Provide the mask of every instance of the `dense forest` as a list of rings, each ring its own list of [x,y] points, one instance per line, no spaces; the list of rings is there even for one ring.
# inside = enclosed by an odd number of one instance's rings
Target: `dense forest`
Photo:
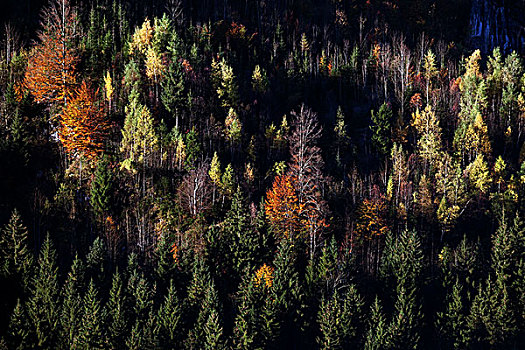
[[[523,349],[525,338],[525,32],[524,1],[430,0],[169,0],[23,1],[7,1],[0,23],[0,349]]]

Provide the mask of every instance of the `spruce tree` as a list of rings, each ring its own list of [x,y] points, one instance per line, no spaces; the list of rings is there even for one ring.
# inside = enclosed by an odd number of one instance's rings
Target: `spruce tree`
[[[207,350],[220,350],[226,348],[223,339],[223,328],[221,324],[217,310],[211,309],[207,320],[204,326],[204,336],[205,334],[204,349]]]
[[[48,234],[41,248],[37,266],[30,288],[31,293],[26,306],[29,317],[29,322],[32,334],[35,338],[35,346],[43,348],[54,348],[57,344],[58,329],[60,317],[58,300],[59,292],[56,262],[56,254]]]
[[[29,275],[33,260],[32,254],[28,246],[28,235],[27,228],[23,225],[21,217],[18,211],[15,208],[12,213],[9,221],[2,230],[0,237],[0,260],[2,272],[5,276],[10,276],[21,279],[24,288],[27,288],[29,281]]]
[[[341,307],[339,297],[337,293],[334,293],[329,299],[323,297],[317,318],[321,333],[320,337],[318,337],[317,341],[321,349],[340,349],[342,341],[341,326]]]
[[[95,285],[91,279],[86,293],[83,299],[82,316],[81,325],[79,331],[79,348],[88,350],[91,349],[104,349],[106,326],[106,317],[104,308],[101,305]]]
[[[463,299],[462,296],[463,289],[458,277],[446,299],[445,310],[437,314],[436,326],[439,336],[440,342],[446,347],[457,349],[465,349],[469,341],[469,330],[466,325],[466,317],[464,313]]]
[[[84,287],[84,267],[82,262],[77,256],[73,261],[70,272],[69,272],[63,288],[62,295],[61,314],[60,318],[61,328],[61,344],[63,348],[77,348],[79,340],[78,336],[79,330],[82,325],[82,300],[80,293]]]
[[[128,320],[127,322],[128,317],[125,296],[125,292],[120,273],[117,270],[113,275],[111,288],[109,294],[109,299],[107,305],[107,309],[109,313],[108,318],[108,327],[107,331],[108,341],[112,348],[119,349],[124,347],[127,332]]]
[[[27,316],[23,305],[18,298],[18,300],[11,316],[7,333],[7,344],[10,349],[22,350],[30,347],[29,332],[29,326]]]
[[[387,155],[390,150],[391,146],[391,131],[393,116],[392,110],[390,108],[386,103],[383,103],[377,113],[372,110],[372,124],[370,128],[372,132],[372,143],[378,152],[382,155]]]
[[[103,155],[98,162],[94,177],[91,183],[90,196],[90,201],[95,214],[100,218],[109,212],[110,208],[113,186],[113,176],[111,171],[109,168],[109,160],[107,155]]]
[[[157,315],[157,330],[160,343],[158,344],[163,348],[178,349],[181,345],[182,310],[181,305],[176,293],[176,289],[173,280],[170,280],[170,285],[163,302],[160,306]]]
[[[374,302],[371,306],[371,310],[368,324],[368,328],[364,348],[366,350],[380,350],[388,348],[388,325],[382,310],[382,307],[377,296],[376,297]]]

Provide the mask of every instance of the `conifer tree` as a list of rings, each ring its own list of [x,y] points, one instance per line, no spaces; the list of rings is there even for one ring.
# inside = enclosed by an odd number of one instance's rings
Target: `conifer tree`
[[[220,350],[225,348],[223,340],[223,329],[220,323],[219,316],[218,312],[214,309],[212,309],[209,314],[208,318],[204,326],[204,333],[205,337],[204,348],[206,350]]]
[[[169,288],[163,302],[160,306],[157,315],[157,331],[159,335],[160,347],[167,348],[175,349],[181,346],[182,309],[177,295],[176,290],[173,280],[170,280]]]
[[[162,89],[161,94],[161,100],[166,110],[172,114],[175,118],[175,128],[179,131],[179,122],[181,113],[185,107],[185,101],[184,90],[185,88],[181,63],[178,62],[179,57],[173,56],[172,61],[169,65],[161,84]]]
[[[341,307],[338,294],[334,293],[329,299],[323,297],[317,318],[320,327],[321,335],[317,340],[321,349],[340,349],[342,344],[341,325]]]
[[[125,291],[120,274],[117,269],[113,275],[111,288],[109,292],[109,299],[107,303],[108,316],[107,325],[108,323],[107,331],[108,341],[112,348],[118,349],[124,347],[125,339],[128,329],[127,330],[128,323],[127,321],[128,317],[125,296]]]
[[[205,294],[203,299],[201,299],[201,307],[196,321],[193,328],[190,331],[187,341],[187,346],[194,348],[202,348],[211,349],[212,344],[220,345],[220,339],[222,331],[222,327],[219,322],[218,316],[212,316],[213,314],[217,315],[220,311],[219,298],[215,283],[212,279],[209,279],[205,287]],[[213,332],[220,332],[217,334],[213,334]]]
[[[370,350],[378,350],[388,348],[388,325],[382,310],[382,307],[377,296],[376,297],[374,302],[371,306],[371,310],[368,325],[368,329],[366,335],[366,341],[363,349]]]
[[[15,276],[20,277],[24,288],[27,288],[29,284],[29,275],[32,264],[33,258],[28,246],[28,232],[22,221],[21,217],[18,211],[15,208],[12,213],[9,221],[2,230],[0,238],[0,257],[2,273],[7,276]]]
[[[79,339],[79,348],[84,349],[103,349],[106,329],[106,317],[104,308],[101,306],[97,291],[93,280],[90,280],[86,293],[83,299],[83,306],[81,324],[78,337]]]
[[[80,293],[85,286],[84,281],[84,267],[82,262],[77,256],[73,261],[70,272],[68,274],[62,293],[62,300],[60,320],[61,328],[61,345],[65,348],[75,348],[79,346],[79,332],[82,325],[82,299]]]
[[[96,215],[100,218],[102,218],[104,214],[108,214],[110,210],[110,206],[112,197],[113,183],[113,175],[109,167],[110,165],[108,157],[109,156],[103,155],[97,163],[97,167],[91,184],[90,195],[90,201]]]
[[[452,347],[455,349],[465,349],[469,341],[469,329],[467,328],[462,295],[463,290],[458,277],[453,285],[452,290],[448,292],[445,303],[445,310],[438,313],[437,317],[436,325],[442,344],[447,347]]]
[[[232,254],[234,268],[239,276],[244,270],[252,271],[256,263],[258,243],[258,238],[255,231],[250,222],[249,214],[243,200],[243,194],[239,186],[233,197],[230,210],[227,213],[224,222],[224,232],[226,240],[232,243],[230,247]]]
[[[252,275],[247,269],[244,274],[237,293],[237,312],[235,317],[233,333],[233,347],[236,349],[253,349],[258,345],[262,346],[261,340],[259,337],[261,331],[259,326],[258,311],[259,296],[255,284],[255,280]]]
[[[20,301],[20,299],[18,299],[15,307],[11,315],[7,332],[7,344],[9,347],[9,349],[24,350],[30,347],[30,335],[28,330],[29,326],[27,316],[23,305]]]
[[[56,346],[59,322],[59,308],[58,299],[59,295],[58,280],[56,262],[56,254],[48,234],[41,248],[37,266],[30,288],[31,293],[27,302],[27,310],[31,327],[31,332],[35,339],[35,346],[46,348],[51,348]]]
[[[372,124],[370,128],[372,132],[372,142],[377,151],[382,155],[387,155],[391,147],[391,130],[393,118],[392,110],[390,108],[386,103],[383,103],[377,113],[372,110]]]

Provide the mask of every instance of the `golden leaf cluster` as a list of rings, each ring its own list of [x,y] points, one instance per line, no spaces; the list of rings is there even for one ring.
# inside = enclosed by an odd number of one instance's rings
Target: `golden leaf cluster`
[[[273,284],[273,278],[274,268],[265,264],[264,263],[255,273],[254,279],[255,285],[256,287],[263,286],[267,288],[271,288]]]

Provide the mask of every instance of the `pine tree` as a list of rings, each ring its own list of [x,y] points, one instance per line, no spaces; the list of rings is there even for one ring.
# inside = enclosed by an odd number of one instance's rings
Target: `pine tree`
[[[7,343],[10,349],[22,350],[30,347],[30,341],[29,339],[30,335],[28,330],[29,326],[27,316],[23,305],[20,301],[19,298],[11,316],[7,333]]]
[[[155,269],[157,280],[163,287],[165,282],[170,281],[175,267],[175,262],[171,251],[172,247],[169,240],[167,232],[162,232],[160,236],[157,241],[157,246],[155,251],[156,263],[156,269]]]
[[[29,284],[29,275],[33,260],[33,256],[28,246],[28,232],[22,221],[21,217],[18,211],[15,208],[12,213],[9,221],[2,230],[0,238],[0,258],[2,273],[7,276],[15,276],[21,279],[24,288],[27,288]]]
[[[223,341],[223,329],[220,323],[219,316],[218,312],[213,308],[209,313],[209,315],[205,325],[204,326],[204,333],[205,337],[204,348],[206,350],[218,350],[226,348]]]
[[[105,265],[106,261],[107,253],[103,240],[98,236],[93,242],[86,257],[86,270],[89,276],[94,279],[98,282],[104,281],[105,277]]]
[[[366,341],[363,349],[370,350],[379,350],[388,348],[388,326],[384,315],[382,309],[382,307],[377,296],[376,297],[374,302],[371,306],[371,312],[368,324],[368,328],[366,336]]]
[[[190,330],[187,341],[187,347],[194,348],[208,348],[215,342],[219,343],[221,334],[210,334],[215,331],[222,332],[221,327],[217,318],[211,315],[220,312],[219,298],[215,283],[212,279],[209,279],[205,287],[205,293],[204,298],[200,300],[201,304],[200,310],[196,321],[192,330]],[[209,340],[210,344],[206,344]],[[210,316],[212,317],[210,321]]]
[[[112,172],[109,167],[110,167],[108,156],[103,155],[97,163],[97,167],[91,184],[90,195],[90,201],[95,214],[100,218],[102,218],[104,214],[108,214],[110,210],[110,204],[112,199],[113,183],[113,177]]]
[[[201,152],[201,145],[197,137],[197,131],[194,125],[190,130],[185,136],[186,152],[186,167],[191,169],[195,167],[195,164]]]
[[[279,335],[281,336],[281,340],[288,339],[294,339],[304,327],[304,307],[304,294],[299,281],[299,275],[295,266],[296,260],[293,241],[290,239],[283,239],[280,243],[277,254],[274,261],[274,274],[271,297],[274,301],[277,310]]]
[[[396,287],[397,296],[394,307],[395,309],[394,316],[389,325],[389,338],[392,345],[398,348],[417,348],[420,340],[420,330],[422,318],[421,307],[419,300],[419,285],[423,258],[420,240],[416,232],[405,230],[401,234],[397,239],[394,246],[391,248],[390,265],[396,280],[397,289]]]
[[[363,346],[360,338],[361,330],[364,325],[364,300],[358,292],[355,285],[351,284],[347,289],[343,298],[341,308],[341,321],[340,325],[341,329],[341,345],[345,348]]]
[[[223,194],[223,196],[229,199],[231,198],[235,189],[235,181],[233,168],[230,162],[226,167],[223,174],[222,173],[221,182],[221,190]]]
[[[31,326],[31,333],[35,336],[36,346],[44,348],[52,348],[56,346],[59,319],[60,321],[58,298],[59,294],[56,261],[56,254],[48,234],[41,248],[37,266],[30,288],[31,293],[26,307],[29,317],[29,323]]]
[[[259,330],[257,316],[257,297],[255,287],[255,282],[251,275],[247,273],[243,277],[237,295],[238,303],[237,308],[237,312],[235,317],[233,333],[233,347],[236,349],[253,349],[255,346],[263,344],[258,343]]]
[[[185,107],[185,98],[184,91],[185,87],[182,69],[177,57],[173,56],[172,61],[169,65],[164,78],[161,82],[162,91],[161,92],[161,100],[166,110],[172,114],[175,118],[175,128],[179,130],[179,121],[181,112]]]
[[[463,289],[458,277],[456,280],[451,291],[447,294],[445,308],[445,312],[438,312],[436,324],[442,344],[447,347],[452,347],[455,349],[465,349],[469,341],[469,334],[468,329],[466,326],[466,317],[464,314],[464,310],[462,294]]]
[[[338,294],[334,293],[329,299],[323,297],[317,317],[317,321],[319,324],[321,335],[317,340],[321,349],[340,349],[342,344],[341,325],[341,307]]]
[[[250,222],[249,213],[243,200],[244,196],[239,186],[233,197],[230,210],[227,213],[223,228],[226,240],[232,242],[230,247],[232,255],[235,270],[239,276],[244,270],[252,271],[256,264],[259,243],[258,236],[255,231]]]
[[[127,332],[128,320],[125,297],[125,292],[121,276],[117,270],[113,275],[111,288],[109,294],[109,299],[107,304],[108,316],[108,325],[107,329],[108,343],[115,349],[119,349],[124,347],[125,339]]]
[[[385,155],[390,151],[391,147],[391,130],[393,118],[393,113],[389,106],[384,102],[376,114],[373,110],[371,116],[372,124],[370,128],[372,132],[372,143],[376,149],[380,154]]]
[[[175,349],[181,346],[182,309],[181,305],[177,296],[175,286],[173,280],[170,280],[170,285],[163,302],[160,306],[157,315],[157,325],[160,343],[158,344],[163,348],[168,348]]]
[[[63,288],[62,295],[61,315],[60,319],[61,329],[61,344],[63,348],[75,348],[79,346],[79,331],[82,325],[82,300],[80,293],[84,287],[84,267],[82,261],[77,257],[75,257]]]
[[[513,338],[516,332],[516,323],[515,314],[510,302],[507,288],[501,279],[497,279],[493,282],[493,278],[490,274],[484,284],[480,283],[477,294],[474,298],[469,315],[467,319],[469,330],[472,334],[473,346],[479,346],[487,343],[493,347],[499,347],[507,345]]]
[[[83,299],[83,305],[81,325],[79,331],[79,348],[88,350],[89,349],[103,349],[106,329],[106,317],[104,308],[102,307],[98,298],[98,293],[92,279],[87,287],[87,291]]]

